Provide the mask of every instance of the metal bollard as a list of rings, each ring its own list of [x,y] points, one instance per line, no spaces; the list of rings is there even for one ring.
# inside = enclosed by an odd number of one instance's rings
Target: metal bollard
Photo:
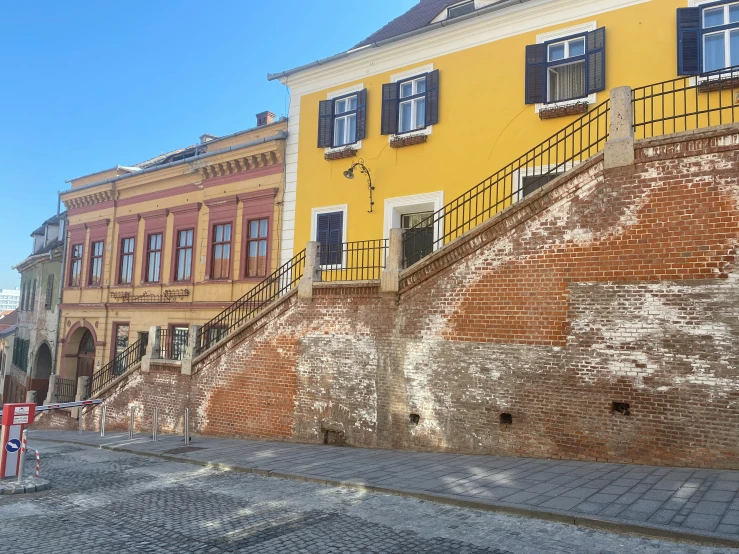
[[[22,434],[22,441],[17,480],[18,483],[22,483],[23,479],[24,468],[25,462],[25,455],[27,448],[27,432],[25,429]]]
[[[78,433],[81,434],[83,433],[83,420],[82,407],[80,407],[78,412]]]
[[[186,445],[190,443],[190,439],[189,416],[189,408],[185,409],[184,433],[184,440]]]
[[[105,437],[105,427],[106,423],[107,407],[106,405],[103,405],[102,409],[101,418],[101,437]]]
[[[153,424],[152,439],[155,443],[158,439],[158,409],[156,406],[154,409]]]
[[[132,406],[130,409],[130,414],[129,435],[129,439],[132,440],[134,435],[134,423],[135,411],[135,407]]]

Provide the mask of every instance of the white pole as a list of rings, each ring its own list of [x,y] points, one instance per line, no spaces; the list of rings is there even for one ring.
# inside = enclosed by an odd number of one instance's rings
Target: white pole
[[[105,437],[105,432],[107,405],[103,405],[102,409],[101,418],[101,437]]]
[[[184,432],[184,436],[185,444],[188,445],[190,441],[189,417],[189,408],[186,408],[185,411]]]
[[[129,435],[129,439],[132,440],[133,439],[134,431],[134,423],[135,411],[135,407],[132,406],[130,409],[130,416]]]
[[[158,425],[158,407],[154,407],[153,426],[152,439],[155,443],[157,441]]]

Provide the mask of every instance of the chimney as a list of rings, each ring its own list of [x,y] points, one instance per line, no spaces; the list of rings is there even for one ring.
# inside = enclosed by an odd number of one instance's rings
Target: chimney
[[[204,134],[200,136],[200,143],[201,145],[214,140],[220,138],[214,135],[206,134]]]
[[[274,123],[276,117],[274,113],[266,111],[256,115],[257,119],[257,127],[259,127]]]

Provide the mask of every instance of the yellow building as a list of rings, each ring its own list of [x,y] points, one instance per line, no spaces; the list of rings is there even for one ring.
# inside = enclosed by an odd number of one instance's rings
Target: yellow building
[[[596,152],[605,143],[608,113],[600,104],[608,98],[610,89],[625,85],[634,87],[739,64],[739,5],[738,1],[668,0],[424,0],[348,52],[271,76],[290,87],[289,137],[287,142],[285,214],[281,260],[286,260],[312,239],[327,244],[389,237],[390,228],[414,229],[415,240],[405,242],[405,263],[411,263]],[[364,174],[348,181],[344,173],[359,161],[358,170],[368,169],[373,187],[371,205]],[[530,150],[573,122],[572,129],[556,136],[557,148],[541,148],[520,159]],[[478,183],[484,184],[458,203],[453,200]],[[576,144],[586,132],[587,151],[579,152]],[[486,203],[482,215],[471,223],[468,215],[482,213],[475,202]]]
[[[287,124],[284,119],[276,121],[270,112],[257,115],[258,127],[221,138],[203,134],[199,144],[166,154],[135,166],[121,166],[71,180],[71,189],[60,194],[68,211],[63,298],[59,337],[61,351],[55,374],[64,381],[91,375],[144,336],[152,325],[168,329],[173,337],[186,337],[188,324],[203,324],[251,289],[278,266],[284,178],[284,150]],[[175,339],[170,345],[169,359],[178,359],[184,349]]]

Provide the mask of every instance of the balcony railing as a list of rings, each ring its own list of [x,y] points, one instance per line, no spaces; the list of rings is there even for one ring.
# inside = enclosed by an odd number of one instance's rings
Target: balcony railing
[[[148,344],[148,334],[143,334],[140,339],[132,344],[122,352],[117,355],[108,363],[99,370],[93,374],[90,383],[88,396],[91,397],[104,388],[111,382],[123,374],[137,365],[145,355]]]
[[[166,360],[182,361],[188,345],[189,328],[161,328],[159,331],[159,358]]]
[[[700,129],[739,121],[739,65],[731,68],[706,73],[696,77],[684,77],[633,89],[632,98],[634,117],[634,131],[636,139],[650,138],[674,133]]]
[[[303,274],[305,263],[305,250],[303,250],[266,278],[253,289],[217,316],[205,324],[197,333],[195,350],[198,354],[207,350],[226,338],[229,334],[259,313],[275,300],[288,292],[297,285]]]
[[[463,194],[453,200],[406,231],[404,235],[403,254],[404,266],[408,267],[433,251],[451,242],[571,168],[600,152],[608,139],[610,118],[610,103],[608,99],[588,112]]]
[[[56,394],[58,403],[68,402],[72,402],[76,400],[77,388],[77,379],[69,379],[57,378],[56,383]]]
[[[343,243],[332,245],[319,245],[318,257],[321,268],[322,281],[348,281],[379,280],[386,261],[388,249],[388,239],[371,240]]]

